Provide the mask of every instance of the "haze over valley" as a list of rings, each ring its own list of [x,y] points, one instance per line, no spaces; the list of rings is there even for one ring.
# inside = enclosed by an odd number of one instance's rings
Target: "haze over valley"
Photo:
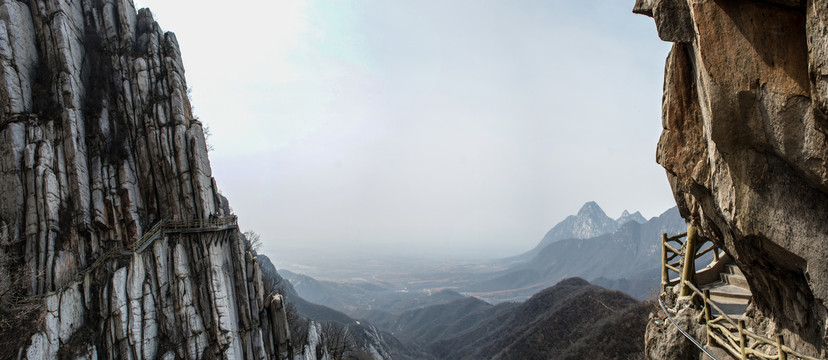
[[[252,360],[661,359],[828,359],[828,98],[828,1],[778,0],[481,1],[477,0],[361,1],[270,0],[0,0],[0,357],[14,359]]]

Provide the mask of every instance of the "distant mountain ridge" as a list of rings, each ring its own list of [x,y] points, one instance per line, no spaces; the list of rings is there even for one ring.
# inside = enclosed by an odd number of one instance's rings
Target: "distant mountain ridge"
[[[578,215],[569,217],[554,227],[535,249],[510,260],[509,269],[479,276],[476,281],[465,284],[458,289],[463,294],[479,297],[490,302],[519,301],[564,278],[575,276],[595,281],[599,284],[624,291],[640,299],[646,298],[658,283],[658,269],[660,250],[660,233],[675,234],[684,231],[685,225],[675,206],[659,216],[642,223],[635,214],[624,213],[618,220],[610,219],[594,202],[585,204]],[[572,237],[557,239],[560,236],[601,232],[613,228],[613,230],[594,237],[583,239]],[[619,219],[625,223],[619,226]]]
[[[368,317],[379,323],[403,312],[420,307],[449,302],[467,296],[474,296],[491,303],[521,301],[567,277],[577,276],[602,286],[623,291],[639,299],[646,299],[658,285],[661,233],[676,234],[686,231],[685,224],[676,207],[646,221],[641,213],[624,211],[618,219],[612,219],[594,202],[588,202],[578,212],[553,227],[534,250],[515,257],[497,260],[480,265],[475,271],[445,272],[409,283],[392,285],[381,281],[351,282],[320,281],[304,275],[283,271],[283,275],[293,283],[305,299],[342,311],[352,317]],[[597,233],[602,234],[588,238],[576,238]]]
[[[630,221],[634,221],[640,224],[646,223],[647,221],[639,211],[631,214],[625,209],[622,214],[616,221],[619,225],[623,225]]]
[[[549,230],[537,246],[531,250],[518,256],[517,258],[526,259],[531,258],[547,246],[555,242],[568,239],[588,239],[603,235],[615,231],[625,224],[631,221],[641,224],[648,222],[638,211],[632,214],[625,210],[618,219],[614,219],[608,216],[598,204],[592,200],[583,205],[577,213],[569,216]]]

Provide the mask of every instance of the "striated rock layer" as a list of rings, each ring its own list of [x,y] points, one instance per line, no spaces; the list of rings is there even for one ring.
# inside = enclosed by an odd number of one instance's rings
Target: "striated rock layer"
[[[701,233],[723,248],[743,271],[754,295],[748,326],[764,335],[779,334],[796,350],[819,357],[828,357],[828,309],[828,134],[828,2],[817,0],[755,1],[751,0],[638,0],[633,11],[654,17],[660,39],[675,43],[666,63],[663,103],[663,132],[658,145],[657,161],[665,168],[682,216],[701,228]]]
[[[220,195],[211,174],[202,126],[191,114],[181,57],[175,35],[163,32],[146,8],[137,13],[131,0],[0,0],[0,261],[2,357],[34,359],[65,358],[130,359],[198,359],[202,358],[269,359],[288,350],[278,344],[278,333],[285,328],[276,315],[281,306],[281,298],[266,298],[258,265],[235,227],[202,232],[167,232],[140,251],[124,251],[161,219],[204,219],[230,216],[226,200]],[[15,316],[32,315],[15,323]]]

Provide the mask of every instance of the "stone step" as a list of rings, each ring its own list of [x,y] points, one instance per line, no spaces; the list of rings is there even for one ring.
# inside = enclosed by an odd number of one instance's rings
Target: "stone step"
[[[735,320],[739,320],[743,319],[748,305],[747,303],[742,304],[736,303],[731,303],[721,302],[711,299],[712,302],[717,306],[722,309],[727,316]],[[719,311],[715,308],[711,306],[711,315],[715,317],[719,315]]]
[[[744,277],[744,275],[740,268],[737,265],[733,264],[729,264],[725,266],[725,271],[731,274],[739,275],[743,277]]]
[[[722,282],[735,286],[742,288],[749,291],[749,286],[746,278],[742,275],[730,273],[721,273],[720,276]]]
[[[749,298],[739,297],[734,297],[730,295],[723,295],[719,293],[715,293],[711,292],[709,300],[716,302],[718,304],[730,304],[745,305],[750,302]]]
[[[732,285],[722,282],[716,282],[703,287],[702,286],[702,290],[709,289],[711,296],[718,295],[724,297],[737,298],[750,299],[752,296],[751,292],[747,289],[737,286]]]

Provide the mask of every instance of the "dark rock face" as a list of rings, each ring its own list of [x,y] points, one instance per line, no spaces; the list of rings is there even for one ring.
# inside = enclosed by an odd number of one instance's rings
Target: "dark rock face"
[[[187,234],[165,234],[142,252],[120,253],[78,280],[73,278],[110,250],[132,245],[160,219],[206,219],[213,215],[228,216],[226,200],[220,196],[211,173],[202,126],[191,114],[181,57],[175,35],[163,32],[146,8],[137,13],[131,0],[0,0],[0,175],[0,286],[4,291],[3,312],[14,313],[10,298],[44,294],[42,323],[29,331],[14,329],[24,359],[44,359],[60,357],[154,359],[222,357],[235,359],[272,358],[280,351],[272,342],[275,330],[268,312],[261,277],[255,258],[246,249],[237,229]],[[18,348],[3,349],[18,354]]]
[[[666,64],[663,104],[663,132],[658,146],[657,160],[665,168],[682,215],[700,228],[703,236],[712,240],[728,252],[745,274],[754,295],[755,308],[749,325],[767,334],[780,333],[796,350],[826,358],[828,279],[828,168],[828,110],[825,99],[828,95],[828,51],[828,5],[820,1],[775,1],[655,0],[637,2],[635,12],[654,16],[662,39],[676,42]],[[687,36],[686,21],[691,23],[692,33]]]

